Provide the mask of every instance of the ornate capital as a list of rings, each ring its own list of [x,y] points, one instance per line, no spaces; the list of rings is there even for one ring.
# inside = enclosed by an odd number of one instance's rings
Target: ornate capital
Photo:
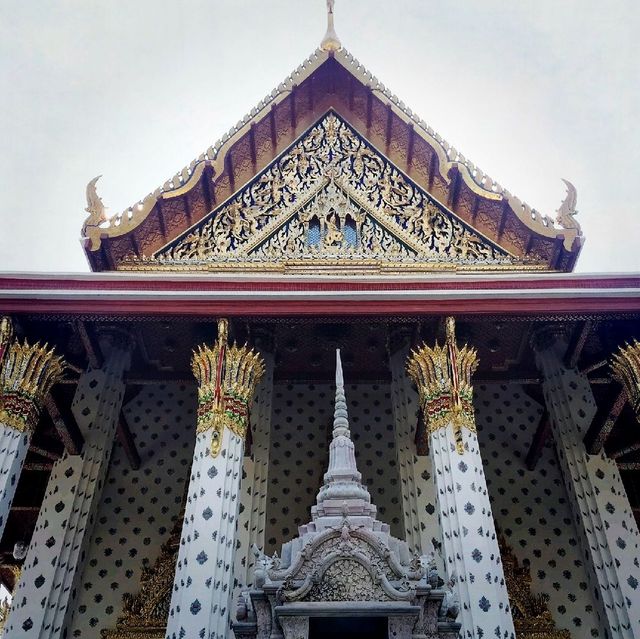
[[[455,341],[455,319],[449,316],[446,321],[447,335],[445,344],[441,347],[437,342],[432,348],[424,345],[410,354],[407,364],[407,372],[416,384],[428,432],[431,433],[452,423],[456,437],[456,443],[459,453],[463,451],[461,430],[463,426],[475,433],[475,420],[472,400],[473,392],[471,377],[478,365],[478,360],[476,350],[465,345],[462,349],[458,348]]]
[[[36,426],[44,400],[50,389],[64,374],[65,365],[62,358],[55,355],[54,349],[48,350],[46,343],[43,347],[38,343],[30,345],[25,341],[22,345],[15,340],[7,350],[4,364],[0,372],[0,422],[22,432],[27,431],[31,432]]]
[[[610,365],[613,377],[623,386],[626,392],[628,400],[632,407],[639,422],[640,420],[640,342],[634,339],[632,343],[619,348],[618,352],[613,355]]]
[[[220,451],[225,426],[239,436],[244,438],[248,422],[249,408],[253,398],[257,384],[265,370],[263,357],[246,346],[228,345],[228,321],[222,318],[218,323],[218,341],[212,348],[202,344],[194,353],[192,359],[192,371],[199,384],[198,393],[197,433],[212,430],[211,454],[215,457]]]

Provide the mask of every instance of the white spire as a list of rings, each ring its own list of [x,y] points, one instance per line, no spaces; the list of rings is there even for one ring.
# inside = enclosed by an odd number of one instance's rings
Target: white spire
[[[344,380],[340,354],[340,349],[336,349],[336,366],[335,381],[336,385],[334,414],[333,439],[341,435],[350,438],[348,415],[344,386]]]
[[[344,511],[350,515],[375,518],[376,508],[371,503],[371,498],[366,486],[362,485],[362,478],[356,464],[354,445],[350,435],[343,374],[339,349],[336,349],[336,383],[333,434],[329,449],[329,465],[317,498],[317,505],[312,508],[312,518],[317,522],[319,517],[331,517],[342,516]]]

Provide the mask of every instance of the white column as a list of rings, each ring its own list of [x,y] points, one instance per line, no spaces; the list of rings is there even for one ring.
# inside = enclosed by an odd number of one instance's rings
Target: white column
[[[65,628],[72,614],[76,591],[80,581],[113,445],[113,440],[125,390],[123,374],[129,365],[129,346],[119,338],[112,344],[103,368],[94,370],[90,369],[81,375],[72,406],[72,411],[85,440],[82,455],[65,456],[54,464],[43,503],[40,510],[25,562],[19,586],[14,596],[4,639],[57,639],[65,636]]]
[[[220,319],[218,326],[218,341],[214,347],[201,347],[193,356],[192,367],[199,384],[197,434],[166,633],[167,639],[199,638],[226,639],[230,630],[230,612],[234,582],[234,565],[244,446],[249,410],[257,384],[265,371],[262,358],[245,347],[229,346],[227,342],[227,322]]]
[[[537,363],[544,377],[543,388],[546,405],[551,417],[553,438],[579,536],[600,618],[612,639],[640,639],[640,535],[616,463],[603,455],[589,455],[582,441],[596,412],[596,406],[587,376],[565,368],[561,360],[567,346],[552,335],[538,335],[535,343]]]
[[[459,636],[463,638],[484,639],[492,638],[515,639],[515,632],[492,512],[475,425],[471,379],[478,362],[475,350],[466,347],[459,349],[455,341],[453,318],[446,318],[447,338],[444,346],[423,346],[411,355],[407,370],[417,385],[429,435],[429,445],[448,580],[455,584],[460,606],[458,620],[462,625]]]
[[[447,574],[456,577],[460,611],[457,621],[463,624],[459,637],[478,639],[492,637],[515,639],[515,634],[497,538],[477,436],[475,432],[464,431],[463,453],[458,452],[453,427],[451,423],[430,434],[430,453],[436,487],[437,502],[442,535]]]
[[[166,635],[168,639],[205,637],[209,639],[226,639],[229,628],[229,615],[233,585],[233,565],[244,443],[244,439],[225,427],[223,432],[220,454],[214,458],[210,455],[211,433],[207,431],[197,435],[180,545]]]
[[[48,350],[38,344],[31,345],[27,343],[11,342],[10,324],[4,318],[0,324],[0,537],[4,530],[33,432],[38,422],[43,402],[51,387],[63,375],[64,367],[61,358],[54,356],[53,350]]]
[[[251,511],[249,517],[249,541],[246,562],[246,570],[245,585],[252,585],[255,557],[251,549],[254,544],[264,551],[265,540],[268,477],[271,427],[273,385],[273,355],[264,353],[265,373],[263,379],[258,388],[251,420],[253,427],[252,453],[254,462],[253,471]]]
[[[419,476],[424,469],[418,470],[415,439],[418,405],[418,397],[411,387],[411,380],[406,376],[405,367],[409,348],[402,348],[390,356],[391,384],[391,396],[394,421],[394,430],[397,459],[400,473],[405,539],[412,553],[425,554],[431,547],[431,537],[438,537],[437,532],[423,524],[426,517],[419,499],[420,484],[424,483]]]
[[[12,426],[0,422],[0,538],[4,530],[15,494],[15,492],[29,446],[31,437],[31,430],[19,430]]]

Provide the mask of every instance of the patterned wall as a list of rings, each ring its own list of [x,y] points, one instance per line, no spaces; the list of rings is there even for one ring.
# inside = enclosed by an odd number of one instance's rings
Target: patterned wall
[[[326,384],[279,384],[274,387],[271,447],[271,462],[267,506],[266,553],[279,552],[283,542],[297,536],[297,526],[307,522],[328,461],[328,446],[333,420],[334,387]],[[360,384],[346,386],[346,392],[352,436],[355,444],[357,465],[377,507],[379,519],[390,523],[392,535],[403,537],[403,529],[399,474],[395,451],[390,390],[388,385]]]
[[[132,471],[119,444],[115,446],[77,607],[67,637],[94,638],[100,628],[113,626],[120,611],[123,592],[137,592],[142,562],[153,563],[179,512],[194,445],[195,403],[194,386],[167,385],[145,388],[124,410],[143,460],[140,471]],[[541,410],[518,386],[479,386],[476,401],[479,436],[495,518],[521,562],[530,564],[534,590],[550,594],[551,611],[559,626],[570,629],[574,637],[604,637],[599,631],[560,474],[552,448],[547,446],[535,471],[527,471],[523,462]],[[306,522],[325,468],[333,407],[333,386],[314,384],[276,384],[273,393],[271,451],[272,457],[267,498],[266,549],[270,553],[297,533],[297,525]],[[391,523],[393,535],[404,536],[399,472],[393,435],[393,413],[388,385],[360,384],[346,386],[351,422],[360,470],[379,509],[381,519]],[[426,527],[437,525],[428,458],[416,459],[422,479],[429,482],[418,501]],[[246,555],[252,486],[247,482],[243,484],[238,533],[240,556]],[[252,461],[245,457],[245,476],[253,474]]]
[[[529,564],[533,591],[546,593],[550,598],[550,610],[559,628],[569,629],[574,638],[601,637],[606,636],[600,629],[590,592],[576,533],[552,442],[548,442],[534,471],[527,471],[524,461],[543,409],[516,385],[484,385],[476,388],[475,402],[478,433],[494,517],[521,564]]]
[[[101,628],[113,626],[121,609],[122,596],[126,592],[137,593],[142,566],[146,563],[153,564],[179,513],[194,447],[195,411],[195,386],[165,384],[146,388],[125,407],[124,412],[136,443],[142,462],[140,470],[132,471],[121,445],[116,443],[98,515],[90,554],[82,581],[76,609],[66,636],[94,639]]]

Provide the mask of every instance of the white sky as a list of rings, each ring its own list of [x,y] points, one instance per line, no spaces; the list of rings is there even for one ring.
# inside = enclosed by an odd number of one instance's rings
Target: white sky
[[[220,137],[317,47],[325,30],[325,0],[93,0],[3,0],[0,18],[0,270],[88,271],[78,239],[84,216],[86,182],[101,172],[99,191],[111,215],[124,209],[164,182]],[[581,271],[640,271],[638,183],[640,179],[640,45],[640,4],[635,0],[449,0],[336,0],[336,28],[344,46],[402,100],[476,165],[540,212],[553,215],[564,195],[562,176],[572,180],[578,189],[579,220],[587,239],[577,269]]]

